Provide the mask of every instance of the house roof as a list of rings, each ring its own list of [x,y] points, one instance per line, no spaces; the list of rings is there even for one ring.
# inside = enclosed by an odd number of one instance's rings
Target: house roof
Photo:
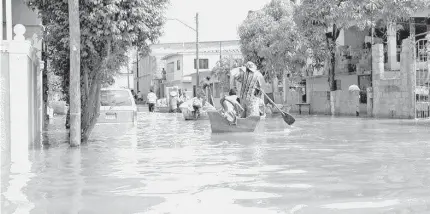
[[[174,53],[170,53],[161,58],[163,59],[161,60],[166,60],[171,57],[176,56],[178,56],[186,54],[194,54],[195,52],[195,50],[185,50],[187,51],[183,51]],[[238,49],[225,49],[221,51],[221,54],[241,54],[241,51]],[[220,50],[208,49],[206,50],[199,50],[199,54],[219,54],[220,52]]]

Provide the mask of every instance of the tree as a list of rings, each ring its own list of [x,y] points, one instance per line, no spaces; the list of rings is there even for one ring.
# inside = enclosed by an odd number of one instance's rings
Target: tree
[[[326,0],[322,1],[318,0],[304,0],[296,11],[296,22],[303,31],[305,38],[307,38],[309,46],[315,54],[315,56],[327,56],[323,58],[316,57],[319,64],[326,60],[330,61],[328,76],[328,80],[330,89],[330,98],[331,114],[334,115],[334,93],[336,89],[335,80],[335,60],[337,44],[336,43],[342,29],[346,29],[356,24],[354,21],[359,19],[358,14],[354,9],[354,0]]]
[[[213,76],[217,78],[220,84],[221,90],[221,91],[225,91],[226,89],[230,89],[229,74],[230,70],[237,67],[241,66],[245,63],[244,62],[242,58],[223,57],[222,59],[217,62],[215,67],[212,69],[211,76]]]
[[[281,78],[285,71],[292,72],[297,71],[296,67],[304,65],[305,60],[302,56],[306,53],[298,30],[293,18],[294,14],[294,4],[289,1],[277,0],[273,0],[260,10],[250,13],[239,28],[239,33],[241,45],[241,50],[246,60],[254,61],[267,78],[271,79],[276,77]]]
[[[331,113],[334,114],[334,91],[336,90],[335,79],[335,74],[336,50],[337,46],[336,42],[340,34],[341,30],[345,30],[352,26],[356,26],[363,30],[377,21],[381,21],[389,22],[404,17],[408,17],[420,7],[424,8],[429,7],[425,0],[407,0],[403,1],[381,0],[303,0],[301,5],[296,10],[295,19],[307,41],[308,45],[314,54],[318,65],[323,61],[328,60],[330,65],[328,71],[328,78],[330,90],[330,97]]]
[[[99,115],[100,103],[99,98],[100,90],[103,84],[111,84],[114,76],[121,66],[125,66],[128,60],[126,52],[132,47],[138,47],[142,54],[149,53],[149,42],[156,42],[162,32],[162,27],[165,21],[164,12],[169,0],[131,0],[127,1],[111,0],[107,1],[93,0],[91,1],[80,1],[81,51],[81,88],[82,94],[81,98],[82,108],[82,142],[87,141]],[[69,102],[68,96],[69,74],[69,46],[68,13],[67,1],[47,0],[27,0],[28,5],[31,9],[36,9],[47,18],[45,37],[48,44],[48,57],[53,68],[59,76],[63,78],[62,88],[67,102]]]

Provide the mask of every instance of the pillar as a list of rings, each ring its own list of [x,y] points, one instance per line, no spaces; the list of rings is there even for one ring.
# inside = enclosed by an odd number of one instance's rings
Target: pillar
[[[288,98],[290,85],[290,81],[288,77],[286,76],[288,75],[283,75],[283,101],[284,105],[288,105],[291,103],[288,103]]]
[[[6,14],[6,39],[8,40],[12,40],[12,0],[6,0],[6,6],[5,4]]]
[[[383,44],[374,44],[372,48],[372,76],[373,98],[373,110],[372,115],[376,117],[379,115],[380,107],[379,91],[380,85],[380,80],[382,75],[383,77],[384,73],[384,59]]]
[[[415,99],[416,77],[415,49],[415,42],[413,38],[409,38],[402,41],[402,47],[400,67],[400,73],[401,85],[402,91],[405,91],[406,95],[404,98],[406,100],[402,104],[406,111],[402,112],[402,117],[411,119],[415,117],[415,110],[416,104]]]
[[[3,0],[0,0],[0,26],[1,24],[0,31],[0,44],[1,46],[1,42],[3,41]],[[0,60],[0,64],[1,66],[1,62]]]
[[[387,49],[388,57],[388,69],[391,70],[397,70],[399,69],[397,61],[397,49],[396,34],[397,30],[396,23],[390,22],[387,25],[387,43],[388,51]]]
[[[16,25],[14,31],[16,35],[13,41],[10,41],[9,57],[10,103],[10,123],[11,145],[12,161],[17,158],[23,157],[27,157],[28,152],[28,148],[33,139],[32,138],[33,132],[32,130],[33,126],[31,118],[33,112],[31,108],[32,102],[32,89],[29,87],[32,85],[31,74],[32,69],[28,67],[31,60],[29,57],[29,53],[31,53],[31,42],[24,39],[25,27],[22,25]]]

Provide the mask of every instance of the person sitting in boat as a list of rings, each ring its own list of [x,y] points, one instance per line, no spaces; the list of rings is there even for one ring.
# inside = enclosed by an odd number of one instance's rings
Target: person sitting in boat
[[[231,89],[228,96],[223,96],[225,97],[221,98],[220,102],[223,108],[223,112],[222,113],[227,120],[229,121],[230,125],[236,125],[237,123],[237,117],[240,117],[240,113],[244,111],[243,107],[242,107],[238,101],[238,99],[237,94],[235,89]]]
[[[236,80],[241,83],[241,88],[240,99],[241,103],[245,110],[245,117],[254,116],[260,116],[260,99],[262,99],[262,94],[261,90],[265,81],[263,76],[260,71],[258,71],[257,67],[254,63],[250,61],[246,63],[245,68],[234,69],[230,71],[230,85],[232,89]]]

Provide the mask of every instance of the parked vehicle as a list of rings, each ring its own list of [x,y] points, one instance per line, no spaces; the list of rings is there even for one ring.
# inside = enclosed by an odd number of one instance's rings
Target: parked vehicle
[[[100,114],[97,123],[128,123],[137,124],[137,107],[135,103],[134,97],[129,89],[124,89],[102,88],[100,94]]]

